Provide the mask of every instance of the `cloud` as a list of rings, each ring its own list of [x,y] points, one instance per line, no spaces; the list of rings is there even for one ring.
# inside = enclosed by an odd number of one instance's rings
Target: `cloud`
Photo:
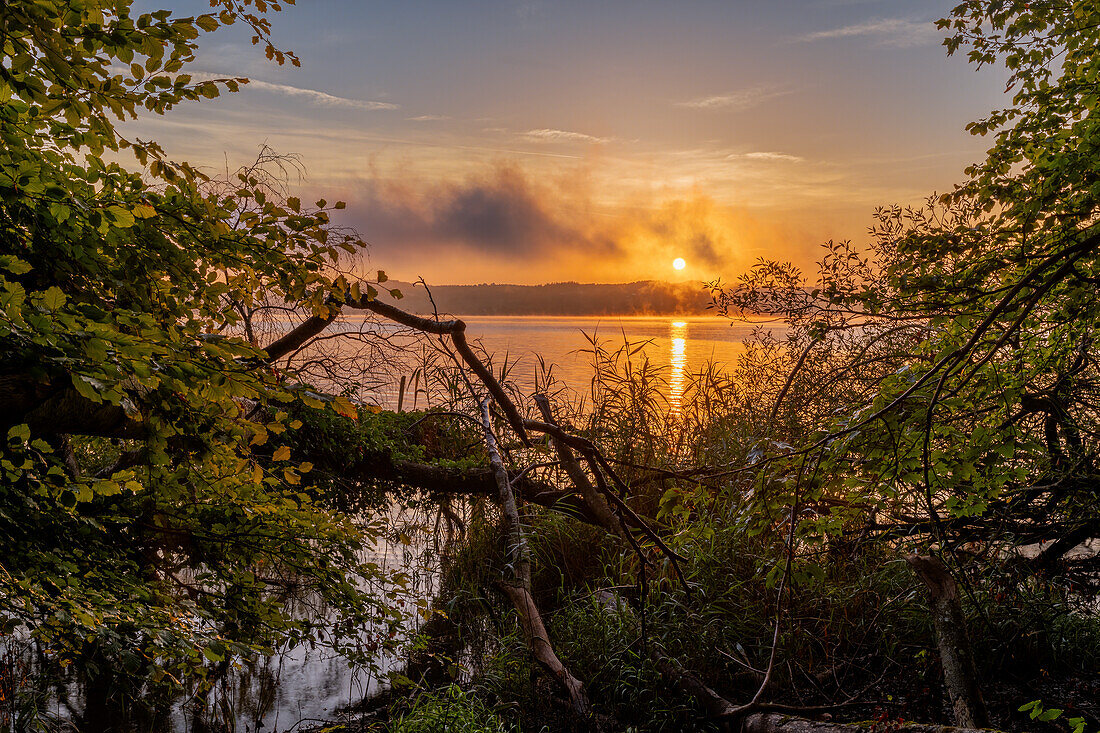
[[[247,88],[259,89],[293,97],[301,97],[323,106],[330,107],[339,107],[371,111],[399,109],[399,105],[387,102],[360,100],[336,96],[321,91],[255,80],[251,80]]]
[[[731,92],[703,97],[687,101],[677,102],[676,106],[702,110],[731,109],[737,111],[743,111],[760,105],[771,100],[791,93],[790,89],[779,89],[774,87],[760,86]]]
[[[805,158],[789,154],[778,152],[768,152],[762,151],[760,152],[737,153],[727,156],[729,160],[740,159],[785,162],[803,162]]]
[[[541,248],[581,240],[579,233],[569,225],[557,220],[545,207],[545,203],[534,192],[526,180],[515,168],[499,168],[494,177],[486,180],[472,182],[451,189],[450,194],[433,210],[432,227],[437,237],[476,244],[482,249],[495,251],[532,252]]]
[[[530,130],[522,134],[523,138],[533,142],[572,142],[577,143],[600,144],[611,142],[614,138],[598,137],[582,133],[548,128]]]
[[[681,256],[690,263],[692,277],[706,278],[735,274],[748,264],[757,251],[777,251],[790,236],[784,226],[759,219],[743,208],[720,203],[698,191],[648,191],[617,202],[604,199],[606,183],[595,177],[592,168],[580,164],[570,172],[547,175],[544,169],[499,162],[462,179],[440,184],[437,179],[416,177],[406,169],[392,168],[385,175],[372,166],[368,178],[360,180],[339,197],[348,201],[348,224],[354,226],[370,246],[370,259],[405,280],[422,275],[437,283],[476,282],[620,281],[671,277],[671,260]]]
[[[463,248],[487,255],[535,256],[550,249],[590,246],[594,245],[578,227],[557,216],[547,204],[558,197],[532,184],[519,169],[511,165],[499,165],[491,170],[456,183],[436,184],[404,182],[398,179],[375,179],[364,185],[348,204],[363,222],[360,228],[368,241],[384,248],[396,244],[401,247],[412,245],[428,250]]]
[[[399,105],[393,103],[367,100],[360,100],[332,95],[322,91],[253,79],[249,79],[248,84],[241,87],[242,90],[255,89],[291,97],[303,98],[321,106],[333,108],[345,108],[372,111],[399,109]],[[195,81],[206,81],[218,79],[235,78],[240,75],[203,72],[190,72],[189,76]]]
[[[417,116],[404,118],[407,121],[421,122],[451,120],[450,116],[438,114],[426,114]]]
[[[804,42],[842,38],[867,37],[876,39],[877,45],[900,47],[909,47],[939,43],[943,35],[932,22],[903,18],[885,18],[810,33],[799,36],[796,40]]]

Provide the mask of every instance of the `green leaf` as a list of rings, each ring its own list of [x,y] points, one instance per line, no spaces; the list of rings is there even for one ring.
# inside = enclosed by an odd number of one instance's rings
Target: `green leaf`
[[[30,429],[28,425],[24,424],[19,424],[10,428],[7,435],[9,444],[15,443],[20,444],[24,443],[30,439]]]
[[[106,210],[117,226],[124,228],[129,228],[133,226],[135,222],[135,216],[128,210],[119,206],[111,206]]]
[[[16,275],[24,274],[30,271],[33,267],[27,262],[17,257],[9,255],[0,255],[0,267]]]
[[[67,296],[57,286],[51,286],[42,294],[41,299],[42,305],[52,311],[56,311],[62,308],[65,304],[67,300]]]
[[[79,374],[72,374],[72,384],[79,394],[87,399],[98,403],[103,401],[100,392],[102,385],[98,380]]]

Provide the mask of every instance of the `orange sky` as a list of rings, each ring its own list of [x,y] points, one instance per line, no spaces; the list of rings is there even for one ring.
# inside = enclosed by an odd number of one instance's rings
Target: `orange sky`
[[[731,279],[758,257],[776,257],[811,268],[825,239],[863,238],[876,204],[913,203],[960,180],[965,165],[981,158],[986,142],[966,135],[963,125],[1002,103],[999,79],[946,56],[931,21],[948,11],[951,3],[874,0],[795,0],[727,3],[606,0],[600,3],[502,0],[464,3],[414,1],[399,3],[305,0],[273,18],[276,41],[301,56],[302,69],[274,67],[233,28],[205,39],[193,74],[250,76],[255,82],[239,94],[177,109],[166,117],[129,123],[133,135],[158,139],[172,156],[220,170],[247,162],[262,143],[299,156],[307,174],[294,184],[301,197],[348,201],[342,222],[355,227],[370,245],[370,264],[397,278],[440,283]],[[181,13],[200,12],[207,3],[191,0],[174,4]],[[676,256],[688,262],[680,273],[671,268]]]

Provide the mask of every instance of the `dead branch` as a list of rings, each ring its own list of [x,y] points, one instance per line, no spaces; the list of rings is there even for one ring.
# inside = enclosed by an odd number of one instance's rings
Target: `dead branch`
[[[576,458],[569,446],[561,439],[552,435],[551,440],[564,469],[592,513],[609,533],[625,537],[627,530],[623,525],[621,519],[614,514],[603,495],[598,492]],[[547,424],[557,427],[549,400],[544,394],[535,395],[534,400]]]
[[[568,693],[575,712],[583,718],[590,717],[590,707],[583,683],[571,674],[556,655],[539,611],[531,593],[531,579],[530,558],[515,500],[506,471],[503,465],[491,423],[488,397],[481,400],[481,419],[487,450],[497,486],[503,514],[508,548],[508,563],[512,570],[513,579],[500,583],[500,588],[509,598],[517,612],[526,638],[535,659],[553,675]]]
[[[370,311],[403,325],[428,333],[450,337],[455,348],[466,364],[478,377],[489,391],[497,404],[507,417],[513,429],[526,446],[531,444],[521,416],[518,409],[499,383],[470,348],[465,336],[466,323],[458,319],[443,321],[416,316],[393,306],[375,299],[369,299],[365,296],[357,300],[349,300],[347,306]]]
[[[527,430],[540,432],[581,453],[589,463],[596,477],[599,490],[617,509],[621,519],[617,522],[620,526],[625,519],[650,540],[671,563],[676,574],[686,588],[688,587],[679,564],[684,559],[672,550],[648,524],[640,517],[618,496],[602,484],[601,470],[608,476],[619,491],[625,496],[628,488],[596,446],[585,438],[567,433],[555,424],[525,419],[501,385],[469,347],[465,337],[466,323],[457,319],[443,321],[414,315],[384,302],[365,298],[347,304],[352,307],[368,310],[401,324],[428,333],[450,337],[455,348],[464,361],[483,383],[507,418],[509,423],[526,445],[532,445]],[[622,533],[642,557],[640,550],[627,528],[621,527]]]

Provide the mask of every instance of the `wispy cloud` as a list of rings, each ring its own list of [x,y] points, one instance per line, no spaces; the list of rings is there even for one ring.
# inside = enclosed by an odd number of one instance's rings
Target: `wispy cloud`
[[[757,152],[737,153],[727,156],[729,160],[741,159],[767,161],[786,162],[798,163],[796,162],[803,162],[804,158],[786,153],[765,151]]]
[[[533,129],[522,133],[522,137],[533,142],[569,142],[594,144],[610,142],[613,138],[599,137],[577,132],[548,128]]]
[[[317,90],[270,82],[254,79],[250,79],[247,85],[241,89],[248,89],[261,90],[287,96],[305,99],[323,107],[355,109],[370,111],[389,110],[399,109],[399,105],[393,103],[369,100],[361,100],[337,96]],[[188,74],[196,81],[232,78],[236,75],[201,72],[192,72]]]
[[[813,32],[799,36],[796,40],[804,42],[842,38],[866,37],[875,39],[878,45],[901,47],[911,47],[939,43],[943,34],[929,21],[906,18],[886,18],[866,21],[836,28]]]
[[[317,90],[255,80],[251,80],[248,87],[276,93],[288,96],[304,98],[323,106],[348,108],[371,111],[399,109],[399,105],[387,102],[354,99],[336,96]]]
[[[427,115],[422,115],[404,118],[406,121],[423,122],[448,120],[452,118],[448,117],[450,116],[438,114],[425,114]]]
[[[738,111],[752,108],[771,100],[791,93],[790,89],[763,86],[759,86],[735,91],[713,95],[676,103],[676,106],[702,110],[730,109]]]

